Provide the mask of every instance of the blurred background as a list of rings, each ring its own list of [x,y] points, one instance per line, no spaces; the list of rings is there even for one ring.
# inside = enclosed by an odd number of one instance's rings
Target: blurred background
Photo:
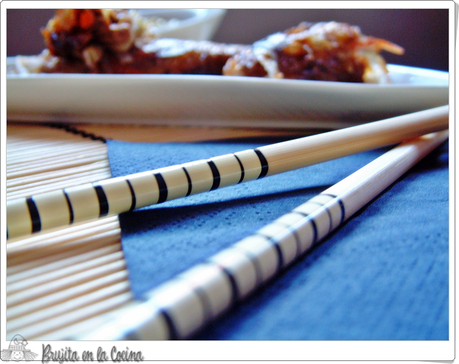
[[[359,26],[364,34],[383,38],[393,42],[405,48],[405,55],[400,56],[384,53],[384,57],[388,63],[441,70],[447,71],[449,58],[448,41],[448,9],[442,9],[229,9],[212,40],[219,42],[249,44],[270,34],[296,25],[302,21],[337,21]],[[40,30],[55,13],[55,9],[7,9],[7,55],[12,56],[20,54],[25,55],[39,54],[43,49],[44,45]]]

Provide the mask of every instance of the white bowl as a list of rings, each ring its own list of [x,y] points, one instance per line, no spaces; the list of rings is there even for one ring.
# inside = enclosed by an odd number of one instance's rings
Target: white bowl
[[[194,40],[210,40],[218,28],[226,12],[226,9],[134,9],[141,15],[146,18],[151,17],[161,18],[167,20],[168,22],[156,30],[158,37],[165,38],[191,39]]]

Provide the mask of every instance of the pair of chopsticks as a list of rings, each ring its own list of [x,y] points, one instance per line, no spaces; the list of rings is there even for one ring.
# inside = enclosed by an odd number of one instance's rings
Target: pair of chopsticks
[[[51,229],[120,213],[155,204],[273,175],[333,159],[400,142],[448,128],[448,105],[352,127],[252,149],[212,158],[101,181],[12,200],[7,202],[7,233],[8,239],[16,238]]]
[[[216,318],[239,301],[245,298],[293,262],[297,260],[379,194],[419,161],[448,138],[448,131],[444,130],[409,140],[397,146],[341,181],[256,232],[214,255],[204,262],[185,271],[146,294],[144,301],[135,303],[120,311],[113,312],[108,318],[109,322],[88,334],[76,338],[83,340],[105,340],[142,339],[151,340],[184,339],[195,333],[211,320]]]
[[[133,313],[129,313],[131,305],[126,308],[127,315],[118,316],[121,311],[116,311],[110,316],[116,320],[88,337],[99,339],[115,337],[120,338],[180,338],[185,337],[228,308],[236,301],[245,297],[257,287],[299,257],[316,243],[325,237],[327,233],[336,227],[358,209],[359,204],[365,204],[371,199],[370,195],[376,196],[388,179],[395,180],[398,173],[404,173],[397,168],[408,168],[447,137],[447,132],[421,137],[416,147],[405,146],[404,153],[400,148],[373,169],[367,169],[346,184],[336,185],[305,204],[281,221],[277,221],[262,230],[258,235],[245,239],[234,246],[232,250],[225,250],[204,264],[186,272],[168,286],[162,286],[148,295],[144,304],[133,303]],[[436,118],[447,118],[447,107],[436,113],[422,114],[424,118],[429,117],[434,125]],[[313,210],[324,204],[322,212]],[[220,164],[216,163],[219,173],[223,170]],[[259,176],[263,170],[260,160]],[[301,216],[308,219],[301,223]],[[290,228],[281,233],[282,227]],[[239,179],[243,173],[239,170]],[[347,188],[347,197],[343,191]],[[212,184],[217,183],[213,177]],[[367,183],[361,182],[368,179]]]

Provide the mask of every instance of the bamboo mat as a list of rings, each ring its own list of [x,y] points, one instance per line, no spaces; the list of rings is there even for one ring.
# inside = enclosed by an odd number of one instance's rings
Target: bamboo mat
[[[127,309],[133,301],[120,240],[120,229],[117,217],[109,217],[99,220],[42,233],[26,238],[7,240],[7,340],[19,333],[30,340],[64,340],[83,331],[91,330],[117,314],[118,310]],[[112,139],[137,142],[166,142],[175,141],[186,142],[258,136],[293,135],[298,131],[232,128],[105,125],[76,125],[66,130],[38,124],[7,123],[7,200],[29,196],[35,194],[97,181],[111,177],[106,146],[103,140],[94,140],[75,131],[82,131]]]

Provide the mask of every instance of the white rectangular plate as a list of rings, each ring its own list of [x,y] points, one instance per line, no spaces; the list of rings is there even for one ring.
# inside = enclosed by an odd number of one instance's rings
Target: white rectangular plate
[[[388,65],[391,84],[371,84],[236,77],[189,75],[127,75],[87,74],[35,74],[7,76],[7,120],[24,121],[43,121],[186,125],[213,125],[224,126],[300,128],[338,128],[448,104],[448,73],[444,72],[396,65]]]

